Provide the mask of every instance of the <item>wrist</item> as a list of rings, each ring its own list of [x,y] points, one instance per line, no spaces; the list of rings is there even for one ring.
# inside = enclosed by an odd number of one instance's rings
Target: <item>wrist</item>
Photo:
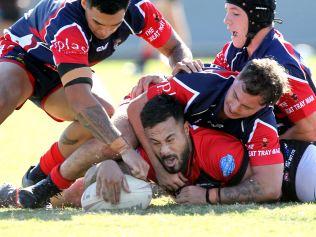
[[[206,203],[211,204],[221,204],[220,188],[211,188],[206,190]]]
[[[120,136],[121,137],[116,138],[110,145],[110,148],[117,153],[119,153],[121,155],[129,149],[130,149],[130,147],[128,143],[126,142],[124,138]]]

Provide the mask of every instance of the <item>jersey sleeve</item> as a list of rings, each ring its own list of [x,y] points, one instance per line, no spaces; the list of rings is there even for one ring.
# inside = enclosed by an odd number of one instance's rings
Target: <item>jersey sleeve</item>
[[[185,87],[184,84],[181,83],[173,78],[172,78],[167,81],[157,84],[148,88],[147,97],[149,100],[158,95],[165,94],[171,95],[175,97],[181,104],[186,104],[191,100],[194,95],[195,94],[191,91],[189,87]]]
[[[146,1],[140,1],[137,5],[144,19],[144,26],[141,32],[141,33],[137,35],[142,38],[154,47],[157,48],[161,47],[168,41],[172,34],[172,28],[170,24],[164,19],[162,15],[153,4],[149,1],[145,0]]]
[[[208,174],[215,179],[219,181],[224,184],[230,181],[237,173],[241,167],[244,156],[245,151],[243,145],[239,140],[232,136],[223,132],[218,131],[210,129],[202,129],[205,131],[199,136],[202,136],[200,145],[196,149],[198,154],[200,167]]]
[[[249,154],[250,164],[252,166],[258,166],[278,164],[283,163],[283,156],[280,151],[280,147],[279,140],[276,128],[260,119],[256,119],[253,128],[246,145]]]
[[[88,57],[89,45],[88,40],[85,34],[80,26],[76,23],[71,23],[73,24],[66,25],[59,29],[54,35],[50,48],[53,53],[53,57],[56,64],[57,65],[64,63],[80,64],[89,65]]]
[[[277,106],[284,115],[290,119],[290,121],[294,123],[298,121],[307,117],[316,111],[316,100],[315,95],[311,88],[306,80],[299,79],[289,75],[289,82],[291,89],[291,93],[285,94],[281,97],[276,106]]]

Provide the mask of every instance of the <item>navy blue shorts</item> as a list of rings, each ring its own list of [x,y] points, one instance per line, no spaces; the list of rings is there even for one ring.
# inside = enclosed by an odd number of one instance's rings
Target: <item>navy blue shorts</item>
[[[0,47],[2,47],[2,53],[0,57],[0,61],[8,62],[17,64],[25,70],[31,83],[33,87],[33,93],[29,99],[38,106],[43,109],[47,97],[62,86],[61,80],[56,68],[48,64],[43,63],[32,56],[25,51],[19,46],[16,45],[11,42],[6,40],[2,37],[0,43]],[[55,120],[60,121],[59,119],[54,118]]]
[[[299,201],[299,200],[296,194],[295,182],[296,172],[300,161],[304,153],[309,145],[313,143],[295,140],[282,140],[280,141],[281,151],[282,152],[284,159],[284,171],[282,187],[282,196],[281,200],[284,201]]]

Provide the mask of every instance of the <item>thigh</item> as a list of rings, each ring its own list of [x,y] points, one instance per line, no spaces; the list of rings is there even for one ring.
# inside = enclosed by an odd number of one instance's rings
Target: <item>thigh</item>
[[[58,120],[70,121],[74,121],[76,114],[71,107],[68,102],[66,97],[65,92],[63,87],[56,87],[56,89],[51,92],[42,102],[42,108],[52,117]],[[114,109],[112,105],[108,102],[102,98],[97,95],[93,94],[96,99],[102,105],[109,115],[110,116],[112,116],[114,112]]]
[[[12,60],[12,62],[6,61],[0,61],[0,98],[1,114],[6,110],[12,110],[11,112],[16,108],[20,106],[30,97],[33,92],[33,86],[30,80],[30,76],[24,68],[20,65]]]
[[[51,91],[49,95],[47,95],[45,99],[41,102],[43,110],[56,120],[69,121],[74,121],[75,119],[75,113],[69,104],[66,97],[65,92],[63,87],[57,87],[55,90]]]
[[[305,151],[298,165],[295,179],[295,183],[296,193],[299,200],[303,202],[311,202],[316,201],[316,146],[314,145],[309,145]]]

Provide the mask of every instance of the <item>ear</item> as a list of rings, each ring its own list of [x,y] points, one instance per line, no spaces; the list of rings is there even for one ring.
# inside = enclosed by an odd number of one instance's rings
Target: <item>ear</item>
[[[81,4],[84,9],[86,10],[87,6],[87,1],[85,0],[81,0]]]
[[[189,122],[185,121],[184,124],[184,130],[186,135],[189,136],[189,132],[190,128],[189,130],[190,127]]]

